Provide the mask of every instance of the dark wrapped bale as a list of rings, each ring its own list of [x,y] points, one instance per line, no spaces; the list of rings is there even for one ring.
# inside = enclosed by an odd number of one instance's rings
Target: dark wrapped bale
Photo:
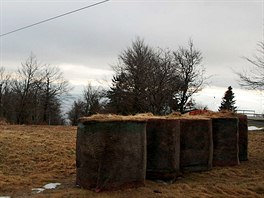
[[[102,190],[114,190],[126,187],[136,187],[144,185],[146,170],[146,120],[132,119],[117,116],[110,119],[108,118],[103,120],[89,119],[82,119],[78,126],[76,148],[76,163],[77,169],[76,184],[83,188],[92,189],[98,192]]]
[[[247,116],[245,115],[238,115],[239,123],[239,160],[242,161],[247,161],[248,159],[248,131]]]
[[[180,166],[183,171],[201,171],[210,170],[212,167],[213,148],[212,129],[212,124],[211,119],[203,118],[205,119],[192,118],[180,119],[180,128],[181,132],[180,137]]]
[[[238,152],[239,152],[238,143],[238,118],[234,118],[230,117],[231,118],[212,118],[213,128],[213,142],[214,146],[213,159],[213,165],[216,166],[227,166],[238,165],[239,163]]]
[[[180,145],[180,124],[179,120],[175,119],[169,119],[155,118],[153,119],[149,119],[147,123],[147,173],[146,175],[147,179],[154,179],[163,180],[167,181],[176,179],[180,172],[179,167]]]

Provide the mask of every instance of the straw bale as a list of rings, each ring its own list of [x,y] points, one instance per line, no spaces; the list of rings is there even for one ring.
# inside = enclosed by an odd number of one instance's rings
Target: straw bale
[[[133,122],[136,120],[126,120],[118,118],[120,120],[109,118],[110,122],[104,122],[107,120],[103,116],[104,123],[96,116],[97,123],[94,118],[79,124],[77,132],[76,153],[76,165],[77,169],[76,173],[76,183],[83,188],[92,189],[98,192],[102,190],[113,190],[128,187],[135,187],[144,185],[146,170],[146,122]]]
[[[215,112],[211,111],[196,111],[192,114],[193,113],[186,114],[182,117],[188,117],[186,118],[194,117],[192,118],[199,117],[218,118],[238,118],[238,126],[239,124],[238,131],[239,135],[238,133],[239,141],[238,139],[239,151],[239,160],[242,161],[248,160],[248,133],[247,122],[247,118],[246,116],[242,114],[238,114],[234,112],[228,111]]]
[[[169,180],[175,180],[179,175],[180,171],[179,167],[180,145],[180,125],[179,120],[175,119],[168,119],[163,117],[161,118],[153,118],[148,120],[147,125],[147,172],[146,176],[148,179]]]
[[[239,159],[240,161],[244,161],[248,160],[248,131],[247,116],[245,115],[238,115],[239,123]]]
[[[213,142],[214,146],[213,159],[213,165],[216,166],[227,166],[238,165],[239,163],[238,152],[239,152],[238,143],[238,118],[234,117],[224,118],[219,117],[217,118],[212,118],[213,128]]]
[[[206,118],[200,119],[196,119],[192,118],[182,118],[180,122],[181,137],[180,152],[180,166],[183,171],[199,171],[210,170],[212,167],[213,145],[212,132],[212,124],[211,119]]]

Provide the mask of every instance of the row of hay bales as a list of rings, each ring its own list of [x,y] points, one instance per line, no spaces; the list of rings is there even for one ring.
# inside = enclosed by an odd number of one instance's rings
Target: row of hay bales
[[[145,178],[149,179],[168,180],[174,180],[181,174],[186,171],[200,171],[209,170],[214,166],[221,166],[238,165],[240,161],[247,160],[248,156],[247,151],[247,120],[246,116],[233,114],[213,113],[207,113],[206,115],[186,116],[176,116],[158,117],[150,115],[125,116],[109,115],[98,115],[80,119],[77,132],[76,153],[76,162],[77,170],[76,183],[81,187],[97,191],[119,189],[125,187],[135,187],[144,185]]]

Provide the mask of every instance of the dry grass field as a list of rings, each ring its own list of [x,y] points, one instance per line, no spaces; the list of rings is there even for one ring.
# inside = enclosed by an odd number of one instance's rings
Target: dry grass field
[[[132,198],[143,197],[150,198],[155,197],[162,198],[185,197],[250,197],[264,197],[264,132],[249,132],[249,161],[243,162],[238,166],[230,167],[216,167],[210,171],[199,173],[191,173],[185,174],[173,184],[158,183],[151,181],[146,181],[146,186],[136,189],[129,189],[110,192],[106,192],[96,193],[91,191],[78,188],[75,185],[75,153],[76,127],[60,126],[28,126],[6,125],[0,125],[0,196],[21,197],[78,197],[113,198]],[[62,184],[55,189],[47,190],[37,194],[32,188],[37,188],[51,182],[60,183]]]

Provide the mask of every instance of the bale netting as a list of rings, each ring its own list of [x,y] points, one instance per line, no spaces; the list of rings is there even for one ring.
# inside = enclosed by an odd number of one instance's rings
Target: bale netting
[[[213,119],[212,117],[213,129],[213,142],[214,146],[213,159],[213,166],[227,166],[238,165],[239,163],[238,152],[239,154],[238,139],[238,118],[232,117],[227,118],[220,117],[218,118],[214,117]]]
[[[211,119],[205,118],[199,118],[185,118],[180,120],[180,132],[181,130],[180,139],[180,164],[181,170],[186,171],[201,171],[210,170],[212,167],[213,148],[212,129],[212,123]]]
[[[92,117],[80,119],[77,131],[76,152],[76,168],[77,166],[76,184],[83,188],[89,189],[93,189],[98,192],[102,190],[115,190],[128,187],[136,187],[144,185],[146,170],[146,120],[141,118],[118,116],[94,116]]]
[[[175,180],[179,176],[180,170],[179,166],[180,148],[180,123],[178,119],[154,118],[148,120],[147,125],[147,170],[146,175],[147,179],[162,180],[168,181],[169,180]]]
[[[247,116],[245,115],[238,115],[239,123],[239,142],[238,140],[239,148],[239,160],[242,161],[247,161],[248,159],[248,131]]]

